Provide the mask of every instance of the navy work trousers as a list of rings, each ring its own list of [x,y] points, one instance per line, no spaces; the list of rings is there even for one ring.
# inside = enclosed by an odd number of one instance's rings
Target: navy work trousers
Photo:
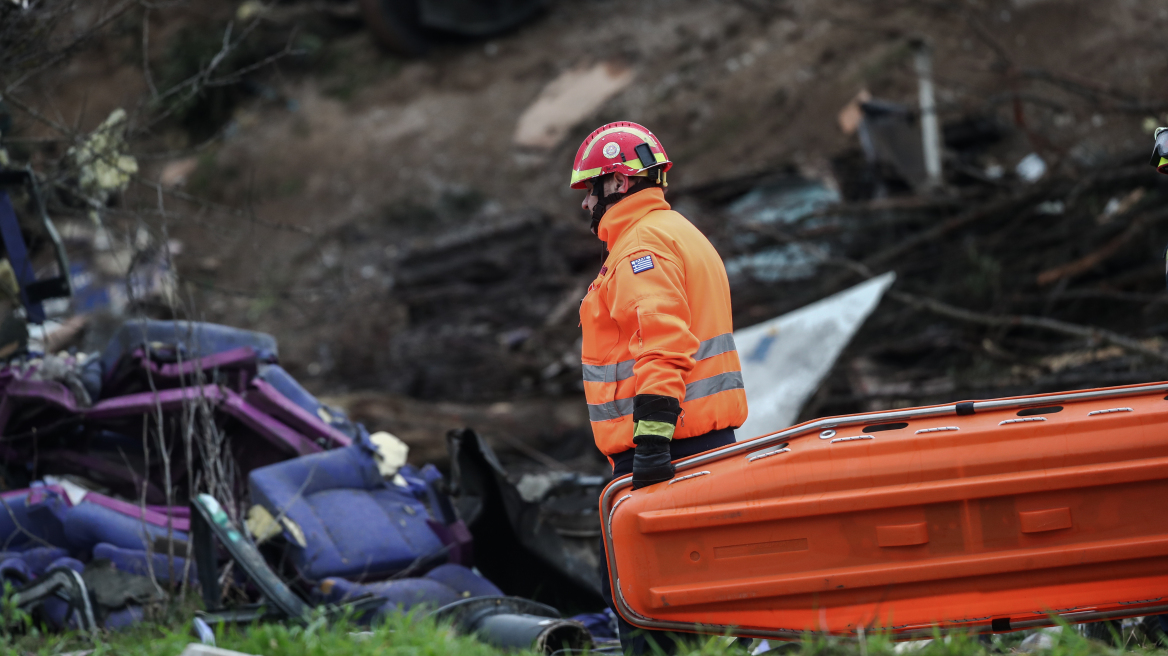
[[[642,629],[633,626],[617,613],[620,640],[624,653],[639,654],[652,653],[651,641],[659,646],[665,654],[674,654],[677,650],[677,646],[672,638],[673,634],[667,632]],[[735,443],[734,429],[721,429],[703,435],[674,440],[670,444],[671,460],[676,460]],[[634,450],[629,450],[611,455],[614,464],[613,477],[618,478],[632,473]],[[613,599],[608,568],[607,556],[602,543],[601,552],[600,573],[603,593],[609,606],[616,613],[616,608]]]

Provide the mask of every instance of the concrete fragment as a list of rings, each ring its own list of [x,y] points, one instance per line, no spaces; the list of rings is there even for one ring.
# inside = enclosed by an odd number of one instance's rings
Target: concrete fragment
[[[611,63],[601,63],[588,68],[578,67],[566,71],[547,85],[536,99],[520,116],[513,139],[517,145],[533,148],[548,149],[555,147],[567,134],[572,127],[589,116],[603,104],[631,83],[635,74],[630,70]]]
[[[256,656],[249,654],[220,648],[199,643],[189,643],[179,656]]]
[[[298,524],[288,517],[285,516],[280,518],[280,522],[292,542],[302,548],[307,547],[307,541],[303,531]]]
[[[1015,171],[1019,178],[1029,183],[1034,183],[1044,176],[1047,170],[1047,165],[1043,158],[1036,153],[1031,153],[1018,162],[1015,168]]]
[[[1129,193],[1122,197],[1114,197],[1109,200],[1102,213],[1096,217],[1096,223],[1100,225],[1104,225],[1111,222],[1112,219],[1128,212],[1138,204],[1143,198],[1147,190],[1142,187],[1137,187]]]
[[[855,133],[858,129],[863,117],[861,107],[862,104],[871,100],[871,95],[867,89],[861,89],[854,98],[847,103],[838,113],[837,120],[840,129],[842,133],[849,136]]]
[[[269,511],[259,504],[252,506],[247,512],[245,524],[249,533],[258,545],[278,535],[282,532],[279,525]]]
[[[930,639],[912,640],[896,643],[893,650],[895,654],[907,654],[917,652],[922,650],[929,646],[934,640]]]
[[[1062,632],[1063,627],[1057,626],[1041,629],[1030,635],[1019,645],[1018,650],[1025,653],[1030,653],[1049,650],[1054,647],[1056,636]]]
[[[159,179],[160,183],[165,187],[171,188],[184,186],[189,178],[195,171],[198,167],[199,159],[193,156],[171,161],[163,166]]]
[[[400,468],[405,464],[408,457],[409,447],[400,439],[391,433],[380,431],[370,435],[370,440],[376,447],[375,457],[379,472],[383,478],[390,479],[396,476]]]
[[[573,478],[573,474],[565,472],[542,472],[524,474],[515,487],[524,501],[531,503],[540,503],[552,489],[566,480]]]

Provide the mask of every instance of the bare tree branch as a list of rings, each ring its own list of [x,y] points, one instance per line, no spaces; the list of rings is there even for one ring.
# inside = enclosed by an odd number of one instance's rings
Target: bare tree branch
[[[1158,350],[1149,347],[1134,339],[1103,328],[1081,325],[1048,318],[1022,315],[995,315],[980,313],[960,308],[932,299],[890,289],[886,294],[891,298],[917,309],[926,310],[942,316],[976,324],[999,327],[1030,327],[1111,344],[1160,362],[1168,362],[1168,355]]]
[[[50,55],[47,60],[27,71],[19,77],[7,83],[2,95],[6,97],[30,78],[41,73],[76,53],[80,48],[109,24],[118,18],[135,5],[138,0],[124,0],[107,14],[103,16],[85,31]],[[71,3],[66,7],[62,9],[62,15],[69,16],[73,11],[73,4]],[[3,71],[0,67],[0,76],[3,76]]]
[[[926,310],[942,316],[970,323],[998,327],[1029,327],[1114,345],[1157,361],[1168,362],[1168,355],[1137,340],[1103,328],[1072,323],[1050,318],[1024,315],[997,315],[981,313],[950,305],[941,301],[896,290],[888,290],[886,296],[919,310]],[[824,249],[813,243],[795,239],[781,230],[767,224],[751,224],[751,228],[761,232],[769,233],[789,243],[796,243],[810,252],[823,262],[843,266],[864,278],[870,279],[876,275],[867,264],[846,258],[834,257]],[[1155,216],[1168,215],[1166,211],[1155,213]]]
[[[159,182],[149,180],[140,176],[136,176],[135,181],[168,196],[221,212],[225,213],[233,217],[244,218],[258,225],[269,228],[288,231],[315,237],[316,233],[311,228],[280,222],[267,221],[259,218],[253,212],[247,212],[200,198],[177,189],[164,188]]]
[[[158,90],[154,82],[150,67],[149,56],[149,41],[150,7],[143,3],[142,32],[141,40],[143,75],[149,89],[151,100],[158,98]]]

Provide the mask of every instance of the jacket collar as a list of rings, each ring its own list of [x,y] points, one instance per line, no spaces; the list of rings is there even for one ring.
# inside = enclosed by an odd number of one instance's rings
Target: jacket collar
[[[597,231],[598,236],[606,245],[609,250],[613,248],[620,237],[651,211],[662,210],[669,210],[671,206],[664,200],[664,190],[659,187],[652,187],[637,192],[622,199],[608,209],[604,214]]]

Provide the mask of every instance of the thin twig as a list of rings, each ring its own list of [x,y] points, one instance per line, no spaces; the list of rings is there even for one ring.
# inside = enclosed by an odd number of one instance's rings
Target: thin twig
[[[156,181],[149,180],[140,176],[136,176],[135,181],[152,189],[174,198],[210,208],[226,213],[232,216],[244,218],[258,225],[269,228],[288,231],[311,236],[316,236],[315,231],[308,227],[285,223],[263,220],[250,213],[202,199],[178,190],[166,188]]]
[[[1168,355],[1158,350],[1149,347],[1134,339],[1109,330],[1093,326],[1080,325],[1049,318],[1024,315],[994,315],[981,313],[953,306],[934,299],[919,296],[895,290],[890,290],[885,294],[891,298],[912,307],[966,322],[989,326],[1004,327],[1030,327],[1115,345],[1131,352],[1140,354],[1157,361],[1168,362]]]
[[[149,38],[150,8],[143,3],[142,34],[142,54],[143,74],[152,99],[157,99],[158,95],[158,90],[154,82],[150,67],[149,56]]]
[[[15,80],[7,84],[2,95],[6,97],[27,80],[33,76],[55,65],[76,52],[80,47],[107,25],[115,20],[135,5],[138,0],[124,0],[121,4],[116,6],[113,10],[101,18],[75,39],[61,48],[44,62],[26,72]],[[72,5],[65,11],[72,16],[74,10]]]
[[[3,97],[5,102],[24,112],[34,119],[51,127],[61,134],[69,136],[71,141],[75,142],[78,139],[76,133],[72,130],[64,125],[47,117],[18,98],[8,92]]]
[[[505,433],[499,433],[492,436],[504,442],[509,446],[513,448],[537,462],[551,468],[564,471],[570,471],[569,467],[555,459],[510,436]]]
[[[23,534],[35,542],[46,547],[53,547],[53,545],[25,529],[4,497],[0,494],[0,504],[2,504],[18,532],[9,535],[4,544],[0,546],[0,550],[6,550],[11,542],[18,533]]]
[[[963,321],[997,327],[1031,327],[1116,345],[1130,352],[1137,353],[1161,362],[1168,362],[1168,354],[1147,346],[1134,339],[1103,328],[1081,325],[1044,317],[1021,315],[991,315],[956,307],[931,298],[919,296],[896,290],[889,290],[885,293],[888,297],[913,307]],[[822,260],[843,265],[862,277],[870,279],[876,275],[866,264],[846,258],[833,257],[819,246],[808,242],[798,242]],[[770,228],[782,237],[782,230]]]
[[[1035,185],[1017,193],[993,201],[955,216],[932,228],[915,234],[900,241],[896,244],[864,260],[864,264],[870,267],[879,267],[900,258],[907,253],[925,244],[933,242],[952,232],[981,220],[1002,214],[1015,207],[1030,204],[1049,194],[1051,184]]]
[[[149,417],[143,417],[142,428],[144,478],[147,483],[143,485],[139,507],[140,513],[140,519],[144,536],[149,536],[151,532],[146,528],[147,496],[147,487],[150,476],[149,427]],[[145,539],[146,554],[146,566],[148,577],[158,593],[164,594],[153,568],[153,540]],[[147,358],[149,358],[149,345],[147,345]],[[155,398],[157,402],[157,392]]]
[[[1142,214],[1133,219],[1125,230],[1098,249],[1071,262],[1040,272],[1036,278],[1036,283],[1041,287],[1061,280],[1068,279],[1089,271],[1115,255],[1121,248],[1140,234],[1149,226],[1168,218],[1168,208],[1162,208],[1158,210]]]

